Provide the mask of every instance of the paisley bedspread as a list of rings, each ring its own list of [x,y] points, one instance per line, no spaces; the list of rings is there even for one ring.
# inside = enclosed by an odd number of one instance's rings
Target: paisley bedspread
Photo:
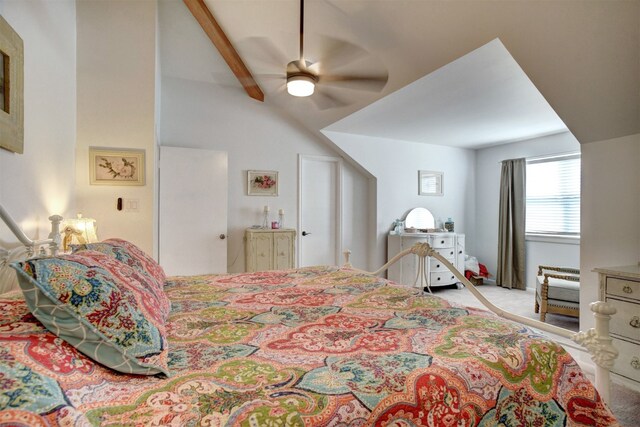
[[[95,363],[46,330],[29,312],[22,299],[0,299],[0,410],[0,425],[45,425],[300,426],[599,426],[618,425],[572,357],[560,346],[524,326],[502,320],[485,311],[458,306],[436,297],[420,295],[416,290],[348,269],[333,267],[317,267],[283,271],[169,278],[164,289],[173,306],[168,322],[170,377],[121,374]]]

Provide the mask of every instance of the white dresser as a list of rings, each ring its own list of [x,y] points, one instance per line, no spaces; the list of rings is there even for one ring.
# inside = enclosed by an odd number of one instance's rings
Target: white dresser
[[[417,243],[426,242],[455,266],[460,272],[464,273],[465,234],[455,233],[390,233],[388,237],[388,260],[400,252],[411,247]],[[415,285],[418,272],[418,260],[416,256],[406,256],[388,269],[388,278],[399,283],[411,286]],[[430,287],[434,287],[454,284],[458,282],[454,275],[439,261],[434,258],[429,258],[426,271]],[[417,284],[421,283],[418,278]]]
[[[295,265],[295,247],[296,229],[256,229],[250,228],[245,230],[245,264],[247,272],[251,272],[269,270],[279,270],[293,268]]]
[[[640,391],[640,265],[618,267],[597,268],[593,270],[599,273],[600,283],[600,299],[613,304],[617,310],[610,323],[610,333],[613,338],[613,343],[620,353],[611,371],[632,381],[632,386]]]

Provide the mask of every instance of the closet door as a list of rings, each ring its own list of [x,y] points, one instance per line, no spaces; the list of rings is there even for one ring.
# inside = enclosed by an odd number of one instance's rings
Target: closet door
[[[162,146],[160,150],[159,193],[159,263],[164,268],[167,275],[190,275],[214,273],[225,273],[227,269],[227,182],[228,178],[227,153],[209,150]]]
[[[341,223],[342,213],[341,202],[342,180],[342,165],[340,159],[331,157],[300,155],[299,160],[299,242],[299,267],[318,265],[337,265],[341,263]]]

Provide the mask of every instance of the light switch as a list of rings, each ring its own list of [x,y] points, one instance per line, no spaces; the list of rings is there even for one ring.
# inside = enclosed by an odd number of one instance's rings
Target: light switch
[[[139,199],[124,199],[124,211],[127,212],[139,212],[139,207],[140,203]]]

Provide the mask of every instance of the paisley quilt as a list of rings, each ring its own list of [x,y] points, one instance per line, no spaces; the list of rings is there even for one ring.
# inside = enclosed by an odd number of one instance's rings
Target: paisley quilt
[[[333,267],[315,267],[283,271],[168,278],[164,290],[173,305],[167,323],[170,375],[149,376],[122,374],[97,364],[45,329],[29,312],[23,299],[0,299],[0,425],[213,426],[614,426],[619,425],[573,359],[562,347],[526,327],[500,319],[488,312],[461,306],[355,270]]]

